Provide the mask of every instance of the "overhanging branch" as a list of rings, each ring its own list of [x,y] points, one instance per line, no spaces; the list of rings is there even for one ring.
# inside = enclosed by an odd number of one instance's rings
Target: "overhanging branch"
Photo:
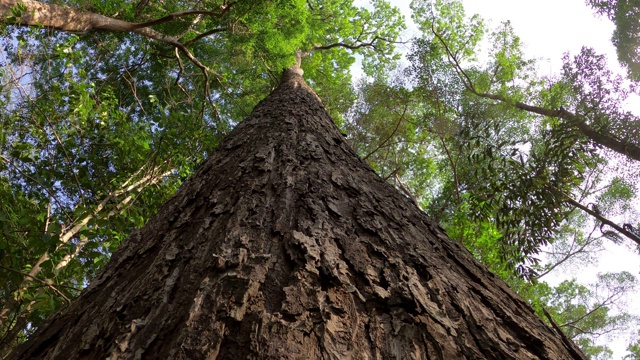
[[[610,220],[604,217],[600,214],[576,201],[568,195],[567,195],[556,189],[552,190],[564,198],[566,202],[582,210],[595,218],[599,221],[606,225],[610,226],[620,233],[624,235],[635,242],[640,246],[640,237],[630,231],[629,231]]]
[[[580,114],[575,114],[563,108],[557,109],[550,109],[531,105],[516,101],[515,102],[502,95],[485,93],[477,91],[471,79],[461,66],[457,57],[450,49],[445,41],[432,25],[432,33],[443,46],[454,69],[462,81],[466,89],[475,95],[483,98],[490,99],[510,104],[518,109],[544,116],[562,119],[566,121],[571,125],[575,126],[582,134],[595,143],[603,146],[618,153],[625,155],[633,160],[640,161],[640,146],[626,142],[621,141],[616,138],[597,131],[591,128]]]

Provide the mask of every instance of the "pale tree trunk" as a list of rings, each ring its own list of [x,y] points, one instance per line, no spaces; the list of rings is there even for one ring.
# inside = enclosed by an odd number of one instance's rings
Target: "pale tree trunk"
[[[11,15],[11,9],[21,3],[26,9],[17,20],[17,25],[30,26],[41,26],[50,29],[73,33],[86,33],[92,31],[127,32],[137,32],[145,36],[158,40],[168,42],[177,42],[177,39],[165,35],[152,30],[143,24],[132,23],[120,20],[95,13],[78,10],[65,5],[52,4],[33,0],[0,0],[0,15],[6,17]]]
[[[459,244],[454,242],[410,200],[379,178],[347,145],[320,102],[298,73],[289,69],[278,89],[256,107],[251,116],[239,125],[211,157],[146,226],[128,237],[99,277],[69,306],[46,323],[12,355],[12,359],[247,359],[583,359],[576,347],[537,318],[530,306],[480,264]]]

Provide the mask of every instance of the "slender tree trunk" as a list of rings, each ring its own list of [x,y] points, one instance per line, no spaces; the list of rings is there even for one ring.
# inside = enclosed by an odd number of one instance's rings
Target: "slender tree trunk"
[[[182,51],[188,54],[191,61],[191,55],[186,49],[186,44],[180,42],[180,37],[172,36],[153,30],[151,26],[169,22],[182,17],[193,15],[204,15],[212,17],[221,17],[230,9],[232,5],[221,5],[218,12],[203,10],[188,10],[169,14],[159,19],[143,23],[133,23],[91,12],[75,9],[69,6],[56,4],[34,0],[0,0],[0,21],[12,15],[11,9],[20,4],[27,8],[16,20],[16,25],[39,27],[71,33],[78,33],[82,34],[94,31],[100,31],[134,33],[178,47]],[[189,43],[192,43],[205,36],[228,30],[225,28],[215,28],[201,34]]]
[[[11,8],[19,4],[23,4],[27,10],[20,15],[22,16],[16,20],[19,25],[30,26],[40,25],[46,28],[67,32],[76,33],[85,33],[96,30],[116,32],[132,32],[143,28],[150,33],[146,35],[154,34],[153,38],[157,37],[161,38],[165,36],[145,27],[141,27],[137,24],[116,19],[94,13],[77,10],[68,6],[53,4],[32,0],[0,0],[0,15],[7,16],[11,14]]]
[[[302,79],[300,69],[288,69],[279,88],[256,107],[249,118],[237,126],[216,152],[143,229],[129,236],[102,273],[74,303],[54,316],[11,356],[15,359],[247,359],[583,359],[576,347],[537,318],[530,306],[476,260],[459,244],[452,241],[408,199],[382,180],[348,147],[319,100]]]

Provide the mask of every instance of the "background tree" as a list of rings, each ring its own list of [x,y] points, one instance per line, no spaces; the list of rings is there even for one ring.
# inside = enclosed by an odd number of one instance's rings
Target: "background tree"
[[[535,62],[524,58],[520,40],[507,22],[493,30],[486,28],[479,17],[465,18],[461,4],[454,1],[414,2],[414,12],[425,36],[416,40],[409,56],[411,66],[402,71],[403,82],[410,85],[393,92],[399,82],[396,78],[376,78],[360,87],[362,101],[348,117],[349,137],[355,149],[377,169],[408,196],[416,200],[455,239],[462,241],[480,259],[534,304],[539,304],[539,316],[545,317],[541,307],[557,308],[548,298],[540,299],[544,289],[571,296],[569,287],[550,287],[541,278],[550,273],[593,264],[604,241],[624,243],[624,237],[636,244],[637,237],[633,231],[637,224],[637,212],[632,208],[636,192],[637,167],[627,151],[636,141],[634,115],[621,110],[621,105],[631,89],[608,71],[602,57],[587,49],[573,59],[567,56],[562,79],[551,79],[536,75]],[[592,321],[600,329],[581,332],[583,350],[594,356],[606,356],[608,348],[595,346],[599,333],[610,331],[606,321],[616,321],[616,314],[600,322],[593,313]],[[613,273],[625,283],[623,293],[631,294],[636,278]],[[595,306],[618,313],[618,305],[599,301]],[[399,164],[421,164],[428,158],[428,165],[420,172],[412,172],[411,167]],[[565,119],[556,115],[559,108],[576,113]],[[620,324],[636,324],[637,318],[623,315]],[[594,283],[588,287],[590,295],[606,285]],[[486,51],[480,46],[486,36],[493,47]],[[383,139],[388,146],[378,149],[376,141],[371,139]],[[476,54],[488,52],[488,60],[479,61]],[[401,99],[394,108],[387,99]],[[566,327],[567,319],[558,319],[558,323]],[[520,281],[522,274],[534,283]],[[550,310],[551,316],[566,312]],[[409,136],[402,131],[411,125]]]

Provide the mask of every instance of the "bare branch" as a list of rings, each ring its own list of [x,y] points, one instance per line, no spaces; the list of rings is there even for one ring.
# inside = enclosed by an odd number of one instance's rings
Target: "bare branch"
[[[323,46],[317,45],[312,47],[311,52],[315,51],[324,50],[328,50],[333,48],[340,47],[345,48],[351,50],[355,50],[363,48],[368,47],[378,50],[375,44],[376,40],[389,41],[385,39],[377,36],[370,41],[363,43],[357,44],[357,45],[340,42],[327,45],[321,45]]]
[[[231,7],[227,6],[222,12],[218,13],[212,11],[202,10],[190,10],[179,12],[172,13],[161,18],[154,20],[142,23],[135,23],[134,28],[141,28],[153,26],[161,24],[172,21],[179,18],[186,16],[195,15],[206,15],[214,17],[222,17],[228,12]]]
[[[566,202],[582,210],[595,218],[604,224],[608,225],[635,242],[640,246],[640,237],[637,235],[621,227],[612,221],[604,217],[600,214],[592,210],[587,207],[576,201],[568,195],[559,190],[560,189],[553,188],[549,185],[550,189],[556,193],[564,198]]]
[[[196,36],[195,38],[184,43],[184,46],[189,46],[205,37],[206,37],[213,34],[229,30],[229,28],[225,27],[220,28],[212,29]]]
[[[564,263],[577,254],[582,253],[590,245],[601,237],[595,237],[591,236],[597,227],[594,228],[589,235],[588,240],[582,245],[578,248],[574,250],[574,246],[576,243],[577,232],[578,231],[574,232],[572,243],[570,249],[564,255],[561,259],[557,261],[543,272],[536,275],[535,278],[539,279],[543,277]]]

